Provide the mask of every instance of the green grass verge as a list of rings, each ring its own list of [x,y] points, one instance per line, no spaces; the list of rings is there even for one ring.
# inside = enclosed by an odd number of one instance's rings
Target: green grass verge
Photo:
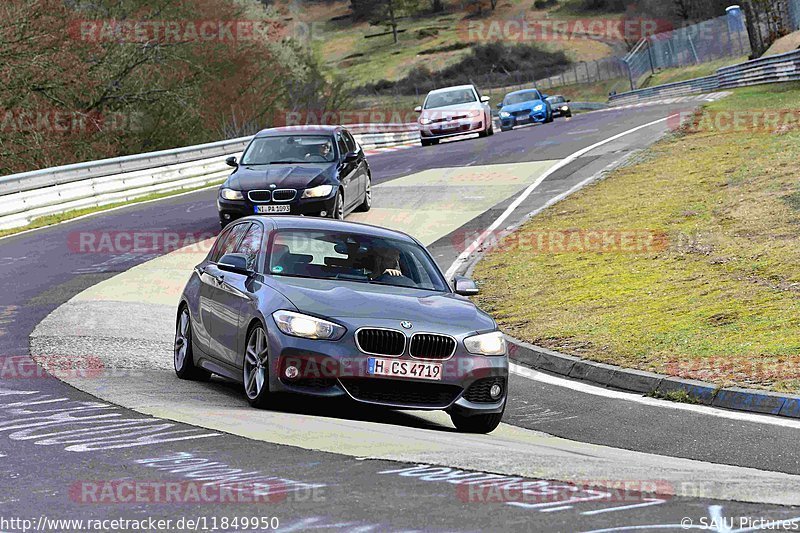
[[[73,210],[62,213],[40,217],[35,219],[29,224],[20,227],[0,230],[0,238],[30,230],[45,227],[87,215],[91,214],[98,213],[122,206],[131,205],[148,201],[165,198],[199,190],[214,186],[222,183],[222,179],[218,184],[212,184],[166,192],[156,193],[151,194],[130,200],[105,205]]]
[[[800,392],[800,230],[800,128],[796,127],[733,132],[711,128],[675,133],[647,150],[639,162],[619,169],[606,179],[579,192],[527,222],[518,232],[517,242],[528,243],[548,231],[585,230],[650,230],[666,234],[666,248],[640,252],[545,251],[510,244],[494,251],[478,264],[475,275],[484,290],[476,301],[495,316],[504,331],[526,341],[598,361],[730,385]],[[732,96],[708,105],[707,111],[799,109],[800,83],[738,89]]]

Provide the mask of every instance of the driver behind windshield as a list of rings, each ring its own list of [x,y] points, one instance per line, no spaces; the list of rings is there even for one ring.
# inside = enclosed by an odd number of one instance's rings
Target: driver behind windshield
[[[377,279],[385,275],[397,277],[403,276],[399,261],[400,257],[400,251],[394,248],[383,248],[381,249],[376,249],[376,266],[372,274],[372,280]]]
[[[323,143],[310,146],[304,157],[305,160],[311,162],[329,162],[332,151],[331,143],[328,141]]]

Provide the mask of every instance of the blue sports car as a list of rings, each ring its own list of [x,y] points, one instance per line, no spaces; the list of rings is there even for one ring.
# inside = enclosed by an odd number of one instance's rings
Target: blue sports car
[[[502,102],[498,104],[500,122],[502,131],[508,131],[517,125],[533,123],[548,123],[553,121],[553,113],[552,108],[545,95],[535,88],[508,93],[504,98]]]

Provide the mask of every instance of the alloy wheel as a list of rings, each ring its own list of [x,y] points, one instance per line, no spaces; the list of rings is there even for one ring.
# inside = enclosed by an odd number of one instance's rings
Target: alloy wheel
[[[190,334],[189,330],[190,326],[189,314],[188,309],[184,308],[181,313],[177,324],[174,348],[174,366],[177,371],[181,370],[184,366],[190,340]]]
[[[258,399],[268,379],[268,354],[266,336],[263,328],[260,325],[252,330],[248,338],[243,365],[243,376],[245,389],[248,399],[252,401]]]

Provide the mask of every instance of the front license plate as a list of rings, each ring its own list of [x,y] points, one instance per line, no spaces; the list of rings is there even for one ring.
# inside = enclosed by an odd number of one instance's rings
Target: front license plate
[[[438,363],[427,363],[404,360],[399,360],[376,358],[368,358],[368,373],[371,375],[376,375],[396,377],[404,377],[425,379],[432,380],[442,380],[442,364]]]
[[[290,213],[290,205],[258,205],[254,208],[256,214],[285,213]]]

